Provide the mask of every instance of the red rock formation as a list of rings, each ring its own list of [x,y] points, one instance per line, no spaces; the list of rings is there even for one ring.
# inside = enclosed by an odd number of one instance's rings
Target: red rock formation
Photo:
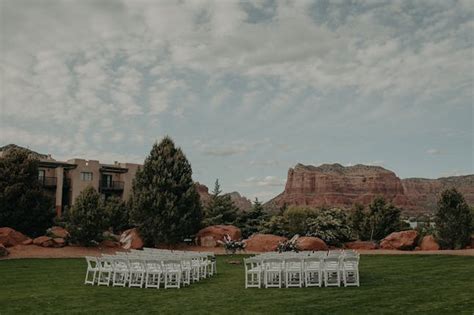
[[[199,231],[196,236],[196,241],[198,245],[206,247],[213,247],[217,246],[218,242],[216,241],[223,241],[225,235],[229,235],[232,240],[239,240],[241,237],[241,230],[235,226],[229,225],[216,225],[212,226],[209,226]]]
[[[238,209],[242,211],[246,211],[250,209],[252,205],[251,201],[245,197],[240,195],[238,192],[232,192],[227,194],[228,195],[229,195],[234,204]],[[196,189],[200,196],[201,202],[205,207],[209,202],[211,198],[208,187],[198,182],[194,185],[196,185]]]
[[[436,180],[430,179],[418,179],[414,178],[401,180],[393,172],[378,166],[357,165],[346,167],[339,164],[324,164],[317,167],[298,164],[293,168],[289,168],[285,190],[279,195],[264,205],[267,209],[272,210],[280,208],[283,204],[314,207],[320,207],[324,206],[346,208],[352,208],[355,203],[369,205],[376,196],[382,196],[388,201],[408,212],[417,213],[430,212],[434,211],[440,193],[445,189],[455,187],[463,194],[468,204],[474,205],[474,175],[440,178]]]
[[[1,242],[0,245],[0,257],[4,257],[9,255],[9,252],[6,248]]]
[[[306,251],[324,250],[328,250],[328,246],[327,245],[324,241],[319,238],[315,237],[299,237],[297,240],[296,244],[299,250]]]
[[[262,252],[275,251],[277,248],[279,243],[287,241],[288,239],[284,237],[268,234],[253,234],[249,239],[245,240],[246,245],[245,249],[249,251]]]
[[[400,179],[392,172],[381,167],[360,165],[345,167],[339,164],[324,164],[318,167],[297,164],[294,168],[290,168],[288,172],[288,176],[284,192],[270,202],[279,207],[286,203],[288,205],[299,205],[315,207],[329,206],[336,207],[348,208],[352,207],[355,203],[368,204],[377,196],[384,196],[387,200],[392,201],[398,205],[408,205],[409,201],[404,194],[403,188]]]
[[[405,194],[411,202],[412,205],[410,209],[417,211],[428,211],[433,212],[436,208],[437,202],[442,191],[449,188],[455,188],[462,194],[469,205],[474,205],[474,175],[468,175],[464,176],[449,177],[434,179],[412,178],[403,179],[402,182]]]
[[[39,246],[46,247],[50,247],[54,245],[54,243],[53,238],[46,236],[41,236],[39,237],[38,237],[33,240],[33,244]]]
[[[11,228],[7,227],[4,227],[0,228],[0,244],[2,244],[6,247],[14,246],[20,244],[28,239],[28,237],[21,233]]]
[[[65,229],[61,227],[57,226],[54,226],[49,229],[48,228],[47,234],[53,236],[51,237],[61,238],[65,239],[69,237],[69,232]]]
[[[405,230],[407,231],[394,232],[390,234],[381,241],[380,246],[381,249],[392,249],[403,250],[412,249],[415,247],[418,236],[418,232],[415,230]]]

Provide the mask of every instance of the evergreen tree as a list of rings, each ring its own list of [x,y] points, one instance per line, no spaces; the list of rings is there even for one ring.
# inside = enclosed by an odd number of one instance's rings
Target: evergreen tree
[[[472,219],[469,207],[465,201],[464,197],[454,188],[443,191],[438,202],[438,208],[435,215],[436,233],[437,240],[442,248],[449,249],[461,249],[468,245],[470,240]]]
[[[204,223],[206,226],[224,224],[234,224],[237,218],[237,212],[238,210],[231,199],[230,195],[221,195],[222,191],[221,192],[220,185],[218,179],[216,179],[214,189],[212,193],[211,198],[205,210],[205,216]]]
[[[66,226],[73,242],[86,246],[93,245],[99,242],[103,239],[102,235],[107,226],[107,217],[104,210],[104,203],[103,199],[97,191],[92,186],[88,186],[79,194],[69,212],[67,219]]]
[[[199,230],[202,217],[202,211],[199,197],[192,179],[192,169],[186,157],[180,148],[176,148],[171,138],[165,137],[159,144],[155,143],[141,170],[138,171],[133,184],[131,218],[132,223],[136,224],[144,241],[146,246],[152,246],[160,243],[169,244],[176,244]]]
[[[264,211],[262,203],[256,197],[252,207],[249,211],[243,213],[239,219],[239,226],[241,229],[243,237],[247,238],[253,234],[259,232],[262,227],[267,216]]]
[[[46,229],[51,226],[54,215],[53,200],[45,194],[38,180],[38,160],[31,157],[30,151],[19,148],[6,151],[0,159],[0,226],[7,226],[33,237],[44,234]]]

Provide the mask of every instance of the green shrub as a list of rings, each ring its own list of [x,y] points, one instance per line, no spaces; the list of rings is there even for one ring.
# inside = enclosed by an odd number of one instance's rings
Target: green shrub
[[[107,225],[107,217],[104,210],[104,203],[102,198],[98,192],[91,186],[88,186],[79,194],[69,212],[68,219],[66,226],[70,234],[72,242],[82,245],[88,246],[96,244],[102,240],[102,234]]]
[[[404,226],[401,219],[401,210],[390,203],[387,203],[383,197],[376,197],[369,206],[368,211],[364,211],[365,218],[362,225],[359,225],[360,229],[356,233],[361,240],[380,240],[393,232],[402,230]],[[352,224],[354,227],[354,222]]]
[[[287,228],[286,226],[287,232],[291,235],[298,234],[303,235],[307,235],[309,227],[308,226],[308,219],[314,218],[319,214],[317,210],[312,208],[304,207],[293,206],[288,208],[284,214],[287,222]]]
[[[465,201],[464,196],[455,189],[453,188],[443,191],[438,202],[438,208],[435,215],[436,231],[436,237],[442,249],[462,249],[470,243],[472,217],[469,207]]]
[[[280,215],[275,215],[271,217],[268,221],[264,222],[261,231],[261,233],[268,234],[272,234],[280,236],[289,237],[290,233],[288,231],[288,221],[286,217],[282,214],[278,214]]]
[[[336,208],[328,209],[323,208],[318,211],[316,216],[308,218],[307,221],[308,229],[306,235],[313,236],[320,238],[330,245],[339,245],[352,239],[352,232],[350,218],[349,214],[344,210]]]

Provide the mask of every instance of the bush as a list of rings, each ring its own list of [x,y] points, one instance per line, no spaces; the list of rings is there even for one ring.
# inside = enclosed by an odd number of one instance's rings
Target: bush
[[[290,235],[298,234],[302,235],[306,235],[309,229],[308,224],[308,219],[317,217],[318,211],[315,209],[304,207],[289,207],[287,211],[284,214],[288,224],[287,225],[286,229]]]
[[[271,217],[268,221],[264,222],[261,231],[261,233],[267,234],[271,234],[280,236],[289,237],[289,233],[287,229],[288,225],[288,221],[286,217],[284,215],[280,214],[281,215],[275,215]]]
[[[4,156],[0,158],[0,226],[7,226],[33,237],[43,234],[47,228],[51,226],[54,215],[53,200],[45,194],[38,180],[38,160],[33,158],[28,150],[22,149],[13,149],[5,152]]]
[[[468,245],[470,241],[472,216],[469,207],[465,201],[464,197],[455,188],[446,190],[442,193],[438,203],[438,208],[435,216],[436,230],[436,236],[441,248],[446,249],[461,249]]]
[[[113,196],[106,199],[105,204],[105,214],[107,218],[107,224],[109,228],[111,228],[114,233],[117,234],[124,231],[130,226],[129,221],[129,210],[128,206],[121,198],[116,196]]]
[[[75,243],[86,246],[94,245],[101,241],[103,237],[102,234],[107,225],[107,218],[104,209],[104,203],[102,198],[96,190],[92,186],[88,186],[82,191],[76,199],[74,204],[69,212],[68,219],[66,226],[71,236],[71,240]]]
[[[133,186],[132,199],[131,220],[138,228],[146,246],[152,246],[162,243],[169,245],[178,243],[197,232],[201,227],[202,213],[200,199],[192,178],[192,169],[186,157],[180,148],[176,148],[173,141],[169,137],[165,137],[159,144],[155,143],[149,155],[146,159],[143,168],[137,172]]]
[[[318,237],[325,241],[328,245],[339,245],[352,239],[352,230],[350,224],[350,217],[346,211],[338,208],[326,209],[322,208],[315,217],[312,217],[307,220],[308,229],[306,235]]]

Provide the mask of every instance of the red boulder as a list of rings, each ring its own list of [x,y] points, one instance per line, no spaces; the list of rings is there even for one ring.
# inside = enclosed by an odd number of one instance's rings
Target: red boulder
[[[53,238],[53,247],[60,248],[66,246],[66,242],[64,238]]]
[[[24,241],[28,239],[28,237],[21,233],[11,228],[7,227],[3,227],[1,228],[0,229],[0,244],[2,244],[6,247],[14,246],[20,244]]]
[[[289,240],[285,237],[268,234],[255,234],[248,239],[244,241],[246,244],[246,250],[250,251],[261,252],[275,251],[280,243]]]
[[[38,237],[33,240],[33,244],[39,246],[45,247],[49,247],[53,246],[54,242],[52,238],[47,236],[41,236],[39,237]]]
[[[346,249],[361,250],[373,250],[377,249],[377,244],[371,241],[352,241],[354,242],[349,242],[344,244]]]
[[[428,236],[424,236],[420,244],[420,249],[423,250],[439,250],[440,248],[439,244],[438,244],[433,235],[426,235]]]
[[[214,247],[218,245],[218,241],[223,241],[225,235],[229,235],[232,240],[239,240],[241,237],[241,230],[233,225],[216,225],[212,226],[209,226],[199,231],[196,236],[196,241],[198,245],[208,247]]]
[[[315,237],[308,237],[304,236],[306,237],[299,237],[297,240],[296,244],[299,250],[306,251],[329,250],[327,245],[324,241],[319,238]]]
[[[31,245],[33,244],[33,240],[30,238],[29,238],[21,243],[23,244],[21,245]]]
[[[412,249],[416,246],[416,241],[418,237],[418,232],[415,230],[405,230],[407,231],[394,232],[389,235],[382,240],[380,244],[380,248],[385,249],[407,250]]]
[[[65,229],[61,227],[57,226],[54,226],[49,229],[48,230],[48,235],[52,236],[54,238],[61,238],[65,239],[69,237],[69,232]]]

